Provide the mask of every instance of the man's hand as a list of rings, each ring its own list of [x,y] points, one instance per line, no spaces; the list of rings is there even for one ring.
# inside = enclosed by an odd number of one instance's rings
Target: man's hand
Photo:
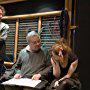
[[[22,75],[20,74],[15,74],[14,77],[16,79],[18,79],[22,77]]]
[[[32,76],[32,79],[35,80],[39,80],[41,76],[41,74],[36,74]]]

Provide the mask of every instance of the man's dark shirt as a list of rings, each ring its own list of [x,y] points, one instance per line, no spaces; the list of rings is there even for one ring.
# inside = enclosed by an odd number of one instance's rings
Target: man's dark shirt
[[[19,74],[20,72],[23,76],[24,77],[30,78],[35,74],[41,74],[41,77],[45,76],[43,77],[47,76],[48,76],[48,75],[51,71],[51,66],[50,59],[48,59],[48,58],[45,54],[43,50],[40,49],[39,51],[35,52],[31,52],[29,51],[25,48],[21,50],[19,54],[17,62],[16,61],[15,67],[19,69]]]

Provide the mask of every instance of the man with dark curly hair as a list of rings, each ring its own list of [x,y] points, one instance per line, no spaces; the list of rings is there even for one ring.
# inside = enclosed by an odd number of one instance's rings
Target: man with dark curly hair
[[[7,33],[9,32],[9,26],[1,21],[2,17],[5,15],[5,11],[4,6],[3,8],[0,4],[0,78],[3,72],[3,66],[6,55],[6,46],[5,42],[7,37]]]

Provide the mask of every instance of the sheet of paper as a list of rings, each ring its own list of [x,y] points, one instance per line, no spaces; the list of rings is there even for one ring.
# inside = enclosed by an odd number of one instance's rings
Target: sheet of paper
[[[14,85],[23,86],[34,87],[42,81],[40,80],[34,80],[26,78],[22,78],[18,79],[13,78],[9,80],[2,83],[2,84],[7,85]]]

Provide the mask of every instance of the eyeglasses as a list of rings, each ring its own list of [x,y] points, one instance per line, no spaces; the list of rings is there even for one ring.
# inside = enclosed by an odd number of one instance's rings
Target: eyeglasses
[[[36,45],[41,43],[40,39],[39,41],[36,41],[30,42],[31,44]]]

